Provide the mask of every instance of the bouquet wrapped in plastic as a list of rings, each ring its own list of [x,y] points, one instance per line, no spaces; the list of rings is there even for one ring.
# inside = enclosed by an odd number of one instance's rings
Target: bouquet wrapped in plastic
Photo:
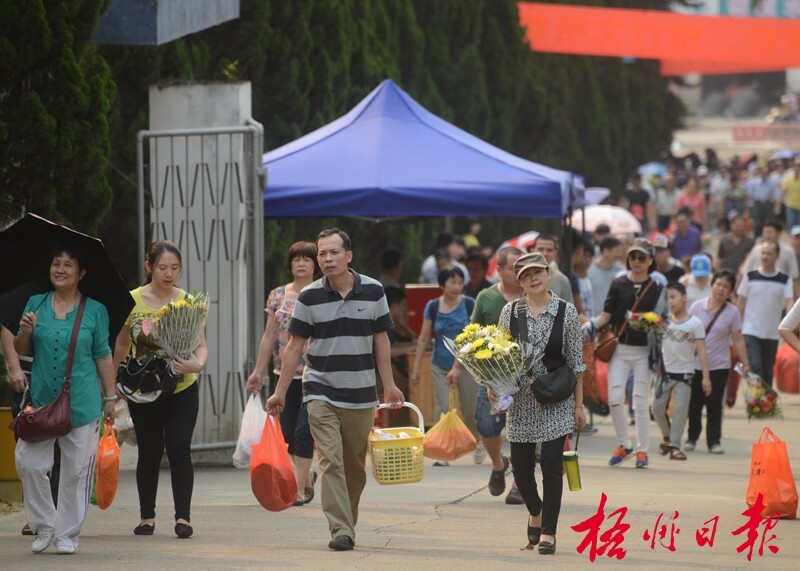
[[[659,334],[663,332],[665,325],[663,318],[654,312],[645,312],[641,313],[628,311],[626,315],[628,326],[635,330],[647,333],[654,333]]]
[[[483,326],[476,324],[470,324],[453,340],[444,337],[444,344],[451,353],[469,372],[478,383],[486,387],[499,398],[493,407],[499,412],[507,410],[513,401],[513,394],[519,390],[517,379],[531,367],[533,362],[531,344],[523,344],[515,342],[510,334],[502,331],[493,325]]]
[[[745,375],[741,362],[735,366],[735,371],[743,377],[743,392],[748,420],[752,418],[766,418],[778,416],[782,416],[782,412],[778,403],[778,393],[766,385],[758,374],[750,372]]]
[[[152,333],[159,344],[170,357],[177,356],[185,359],[200,343],[202,333],[207,319],[209,308],[208,292],[200,293],[193,292],[192,296],[188,295],[183,299],[171,302],[159,310],[152,325]]]

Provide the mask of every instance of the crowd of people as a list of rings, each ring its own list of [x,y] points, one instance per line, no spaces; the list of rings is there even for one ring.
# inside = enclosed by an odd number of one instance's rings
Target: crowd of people
[[[298,492],[295,507],[312,502],[318,473],[311,468],[316,454],[321,478],[321,505],[330,529],[329,549],[345,552],[355,547],[360,498],[366,482],[366,453],[379,399],[400,408],[408,387],[422,383],[422,362],[430,345],[435,417],[446,411],[451,385],[458,386],[460,414],[479,443],[473,461],[491,460],[488,488],[493,497],[504,494],[509,467],[515,479],[504,501],[527,506],[526,539],[543,554],[554,554],[562,491],[561,453],[567,437],[586,426],[585,402],[598,400],[594,361],[594,339],[610,328],[619,344],[608,358],[607,403],[617,441],[607,463],[614,468],[635,457],[635,468],[649,467],[651,417],[660,431],[659,454],[681,462],[699,445],[705,408],[705,438],[709,453],[723,454],[722,429],[723,402],[730,372],[736,359],[770,386],[779,339],[799,353],[800,221],[800,163],[740,164],[673,165],[657,178],[633,175],[623,204],[641,222],[642,235],[615,234],[607,224],[563,238],[541,233],[527,251],[510,245],[492,253],[479,243],[480,221],[471,219],[466,237],[443,232],[420,268],[419,282],[438,285],[440,294],[426,304],[420,332],[407,325],[401,253],[390,249],[381,256],[381,274],[376,280],[353,270],[354,249],[347,234],[337,228],[322,231],[314,242],[299,241],[289,248],[285,268],[291,280],[267,294],[267,323],[246,388],[255,393],[271,387],[266,412],[279,416],[295,471]],[[19,394],[30,383],[33,406],[46,405],[59,391],[68,365],[65,350],[75,321],[80,322],[72,394],[73,429],[67,436],[17,444],[15,461],[25,489],[25,511],[35,554],[45,551],[54,540],[58,554],[75,553],[87,508],[100,422],[113,423],[116,412],[115,366],[132,356],[165,357],[162,349],[143,323],[188,294],[178,286],[182,267],[181,253],[172,243],[161,240],[150,245],[144,262],[148,281],[130,293],[136,304],[115,340],[110,340],[105,306],[81,294],[79,284],[87,270],[78,251],[56,248],[50,266],[51,292],[30,297],[18,325],[5,323],[2,335],[12,389]],[[193,473],[190,444],[199,409],[198,376],[209,358],[205,338],[190,355],[168,357],[175,390],[154,400],[128,402],[139,448],[136,476],[140,513],[135,535],[153,535],[159,467],[165,450],[170,461],[176,537],[190,538]],[[577,379],[573,392],[557,402],[539,402],[528,389],[518,392],[507,412],[497,412],[497,396],[474,380],[442,344],[443,337],[454,337],[469,324],[495,325],[537,353],[533,366],[517,380],[521,390],[562,368]],[[653,312],[665,321],[658,337],[631,325],[630,312]],[[35,352],[29,383],[22,363]],[[510,458],[502,453],[504,432],[510,444]],[[534,479],[535,464],[541,464],[541,488]],[[496,258],[496,274],[488,275],[491,254]],[[790,246],[783,241],[784,219],[789,228]]]

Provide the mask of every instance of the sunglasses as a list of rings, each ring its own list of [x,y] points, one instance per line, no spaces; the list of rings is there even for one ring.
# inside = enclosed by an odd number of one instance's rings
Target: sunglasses
[[[643,254],[637,254],[633,253],[628,255],[629,260],[639,262],[643,262],[647,261],[648,256],[647,256]]]

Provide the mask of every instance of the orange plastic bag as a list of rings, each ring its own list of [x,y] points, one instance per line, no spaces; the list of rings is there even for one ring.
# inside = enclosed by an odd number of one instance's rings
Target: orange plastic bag
[[[597,402],[608,405],[608,364],[599,360],[595,360],[594,365],[595,382]]]
[[[114,430],[112,426],[106,426],[104,434],[100,439],[98,444],[96,476],[96,497],[98,508],[105,510],[111,505],[117,492],[119,476],[120,448]]]
[[[287,509],[296,501],[298,492],[293,467],[278,419],[274,415],[269,415],[265,423],[260,442],[251,446],[250,474],[252,491],[259,502],[264,508],[270,511],[281,511]]]
[[[761,517],[770,517],[776,514],[781,518],[795,519],[797,514],[798,500],[798,494],[792,472],[785,442],[779,439],[769,427],[765,426],[758,440],[752,447],[750,478],[745,501],[750,508],[754,505],[759,493],[763,494],[764,509]]]
[[[774,369],[774,376],[778,390],[785,393],[796,394],[800,394],[800,356],[785,342],[777,351]]]
[[[476,439],[461,419],[455,407],[455,387],[451,385],[450,390],[450,409],[433,427],[426,432],[423,441],[423,452],[426,457],[446,461],[455,460],[475,450],[477,445]]]

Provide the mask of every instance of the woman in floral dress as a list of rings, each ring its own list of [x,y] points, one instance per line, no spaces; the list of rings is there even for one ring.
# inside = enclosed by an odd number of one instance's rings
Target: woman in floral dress
[[[286,269],[294,281],[274,289],[269,293],[266,305],[267,321],[260,344],[255,368],[247,380],[247,390],[254,392],[261,391],[263,378],[271,359],[276,378],[280,376],[283,351],[289,340],[289,325],[296,300],[301,290],[313,281],[317,251],[315,243],[302,241],[294,243],[289,249]],[[302,404],[302,377],[305,355],[302,356],[286,396],[286,405],[279,417],[284,438],[289,446],[289,453],[293,461],[298,491],[302,490],[294,505],[301,506],[313,500],[316,474],[311,471],[314,449],[306,408]]]

